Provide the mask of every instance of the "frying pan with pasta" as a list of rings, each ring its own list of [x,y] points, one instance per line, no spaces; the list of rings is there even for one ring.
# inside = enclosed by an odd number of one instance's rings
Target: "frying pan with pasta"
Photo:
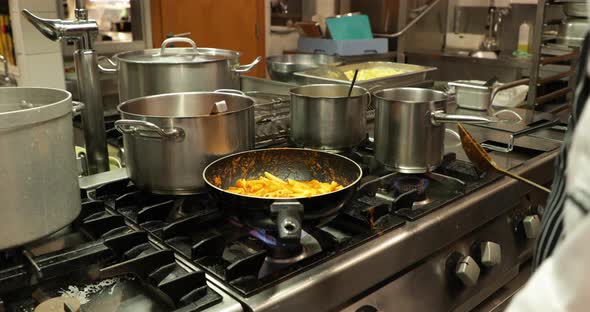
[[[352,196],[362,176],[362,169],[353,161],[343,156],[320,151],[292,148],[279,148],[277,149],[265,149],[248,151],[230,155],[219,159],[207,166],[203,172],[203,178],[211,190],[210,192],[227,211],[246,219],[255,226],[278,230],[280,236],[294,237],[298,235],[302,222],[311,225],[316,225],[329,221],[343,206]],[[343,188],[325,194],[292,198],[284,197],[271,198],[265,197],[244,195],[228,192],[228,188],[234,186],[239,179],[253,180],[265,175],[265,171],[279,178],[285,180],[307,181],[316,180],[329,183],[335,181]],[[292,221],[296,231],[284,231],[283,225],[288,225]],[[301,219],[297,220],[298,215]]]

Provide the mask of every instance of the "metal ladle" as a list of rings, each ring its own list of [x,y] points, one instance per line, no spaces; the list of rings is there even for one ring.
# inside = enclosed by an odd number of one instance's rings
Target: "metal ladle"
[[[550,189],[540,185],[521,176],[511,172],[498,166],[495,162],[482,146],[475,140],[462,124],[458,123],[458,130],[463,148],[467,156],[477,169],[484,172],[489,172],[496,171],[502,174],[523,182],[543,191],[549,193]]]

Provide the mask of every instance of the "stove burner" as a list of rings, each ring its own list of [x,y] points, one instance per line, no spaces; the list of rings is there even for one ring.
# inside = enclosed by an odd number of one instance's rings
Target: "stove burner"
[[[422,176],[414,175],[402,175],[394,180],[393,187],[398,194],[404,194],[412,191],[416,191],[415,192],[413,197],[414,201],[422,201],[426,199],[426,192],[429,186],[429,182],[428,178]]]
[[[280,270],[292,264],[303,260],[321,252],[322,248],[318,240],[311,235],[303,231],[299,244],[293,244],[293,246],[286,246],[271,248],[271,251],[265,259],[263,264],[259,272],[258,277],[261,278],[272,273]],[[285,250],[286,247],[289,248],[297,248],[299,249]],[[278,251],[282,254],[277,254]],[[273,253],[273,248],[275,252]]]

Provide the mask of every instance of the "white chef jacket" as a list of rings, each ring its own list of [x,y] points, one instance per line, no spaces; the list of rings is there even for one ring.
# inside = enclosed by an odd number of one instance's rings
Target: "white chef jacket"
[[[590,208],[590,109],[586,109],[582,113],[574,131],[570,150],[567,161],[567,171],[565,191],[566,195],[564,209],[564,239],[555,249],[552,256],[545,260],[520,292],[516,295],[506,311],[511,312],[529,312],[590,311],[590,216],[589,212]]]

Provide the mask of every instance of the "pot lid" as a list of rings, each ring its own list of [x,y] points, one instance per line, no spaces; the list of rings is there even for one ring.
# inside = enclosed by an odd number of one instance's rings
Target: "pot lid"
[[[165,40],[160,49],[150,49],[144,50],[123,52],[116,55],[115,58],[126,62],[139,63],[171,64],[216,62],[226,60],[231,60],[239,57],[239,52],[230,50],[211,48],[197,48],[195,42],[188,38],[178,37],[174,37]],[[191,48],[171,48],[166,46],[175,43],[182,43],[190,43]]]

